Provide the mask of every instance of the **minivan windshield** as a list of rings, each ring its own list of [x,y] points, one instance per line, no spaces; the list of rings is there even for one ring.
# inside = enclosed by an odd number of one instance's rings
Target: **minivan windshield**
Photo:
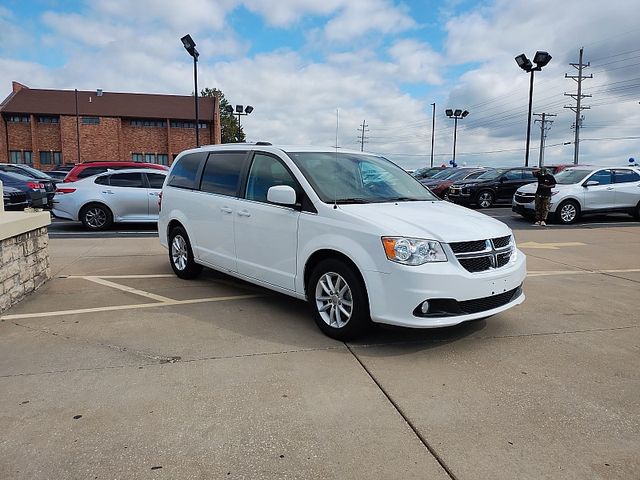
[[[567,169],[557,173],[554,177],[557,184],[574,184],[579,182],[583,180],[586,176],[592,172],[591,170],[573,169]]]
[[[362,154],[338,152],[287,152],[323,202],[343,204],[354,203],[378,203],[396,201],[439,201],[440,199],[435,196],[417,180],[401,168],[383,157]]]

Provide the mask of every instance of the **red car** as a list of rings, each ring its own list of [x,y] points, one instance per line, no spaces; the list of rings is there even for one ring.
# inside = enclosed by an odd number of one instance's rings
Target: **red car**
[[[152,168],[167,171],[169,167],[162,165],[149,163],[125,161],[94,161],[90,162],[85,162],[75,165],[67,174],[63,181],[66,182],[73,182],[83,178],[103,173],[109,170],[113,170],[137,168]]]

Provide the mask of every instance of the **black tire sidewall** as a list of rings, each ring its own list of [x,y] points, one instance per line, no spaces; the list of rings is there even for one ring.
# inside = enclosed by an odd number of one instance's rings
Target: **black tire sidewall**
[[[189,237],[183,227],[173,227],[168,236],[169,261],[174,272],[179,278],[186,279],[192,279],[198,276],[202,270],[202,266],[196,263],[194,259],[193,251],[191,246]],[[187,249],[187,266],[182,270],[178,269],[174,263],[172,255],[172,246],[174,238],[179,235],[185,240]]]
[[[331,258],[321,261],[314,269],[309,278],[307,289],[307,298],[315,321],[319,328],[328,336],[337,340],[344,341],[351,340],[364,334],[371,326],[368,296],[364,282],[359,273],[350,265],[338,259]],[[318,280],[327,272],[333,272],[339,274],[350,287],[353,304],[353,312],[347,324],[341,328],[332,327],[324,322],[317,309],[315,298],[315,293]]]
[[[80,219],[83,224],[88,230],[95,231],[101,231],[106,230],[112,226],[113,222],[113,215],[109,208],[104,205],[96,203],[92,203],[82,207],[80,215]],[[86,219],[86,215],[87,211],[92,208],[99,208],[105,212],[106,217],[106,221],[104,225],[97,228],[92,226],[87,223]]]

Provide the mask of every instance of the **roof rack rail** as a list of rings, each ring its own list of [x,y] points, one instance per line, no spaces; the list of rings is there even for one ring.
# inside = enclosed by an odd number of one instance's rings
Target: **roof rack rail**
[[[259,141],[255,143],[255,145],[266,146],[270,146],[273,144],[270,142],[263,141]]]

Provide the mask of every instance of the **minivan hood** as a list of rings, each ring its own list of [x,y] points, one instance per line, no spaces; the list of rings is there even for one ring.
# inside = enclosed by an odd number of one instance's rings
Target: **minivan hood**
[[[401,236],[432,239],[444,242],[452,242],[476,240],[499,237],[511,234],[511,230],[503,223],[484,214],[444,201],[422,201],[418,202],[408,202],[340,205],[340,209],[346,213],[366,221],[382,235]]]

